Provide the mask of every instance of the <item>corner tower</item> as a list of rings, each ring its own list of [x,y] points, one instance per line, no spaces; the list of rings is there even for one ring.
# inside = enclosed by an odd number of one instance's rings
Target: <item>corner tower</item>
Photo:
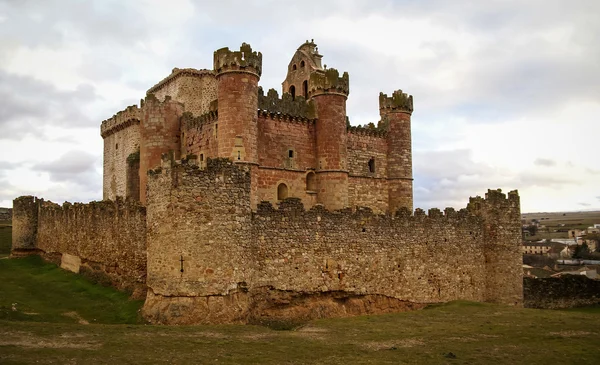
[[[387,142],[388,146],[387,165],[388,191],[388,210],[392,215],[400,208],[405,207],[412,211],[413,207],[413,186],[412,163],[411,126],[411,117],[413,110],[413,97],[399,90],[395,90],[390,98],[385,93],[380,93],[379,100],[380,115],[382,120],[388,127]]]
[[[346,102],[349,91],[349,77],[347,71],[340,77],[336,68],[316,71],[310,75],[308,86],[308,95],[314,102],[317,115],[316,128],[316,145],[318,188],[317,201],[330,210],[342,209],[349,206],[348,191],[348,182],[349,174],[347,164],[348,155],[347,149]]]

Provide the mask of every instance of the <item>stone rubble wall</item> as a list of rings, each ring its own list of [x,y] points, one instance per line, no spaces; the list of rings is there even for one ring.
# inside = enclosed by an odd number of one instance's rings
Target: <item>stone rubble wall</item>
[[[524,306],[528,308],[553,309],[560,309],[594,305],[600,304],[600,280],[593,280],[581,275],[566,275],[559,278],[523,278],[523,286]]]
[[[511,236],[490,235],[487,227],[496,224],[485,219],[505,219],[498,224],[508,224],[513,215],[501,218],[488,210],[519,204],[510,193],[508,201],[497,191],[489,191],[490,199],[478,198],[479,206],[457,212],[449,208],[444,213],[434,208],[428,212],[400,210],[396,216],[374,214],[370,209],[327,211],[320,204],[307,211],[299,198],[283,200],[275,210],[269,202],[260,203],[256,212],[251,210],[251,168],[222,159],[210,160],[203,171],[192,161],[174,162],[164,155],[162,166],[149,174],[148,216],[148,293],[143,313],[150,322],[172,324],[215,323],[250,323],[274,320],[294,320],[392,311],[420,307],[425,304],[459,299],[479,301],[489,300],[515,304],[514,291],[499,284],[513,285],[513,267],[521,269],[520,259],[492,251],[511,270],[495,272],[489,268],[490,249],[494,246],[493,237],[509,241],[495,243],[503,247],[512,246]]]
[[[115,287],[132,292],[134,296],[139,297],[145,295],[146,263],[146,209],[135,202],[126,202],[122,200],[93,202],[87,204],[75,203],[65,203],[61,206],[57,204],[32,197],[21,197],[14,200],[15,211],[20,218],[14,221],[13,254],[40,253],[49,257],[56,257],[59,262],[62,255],[75,256],[81,260],[81,267],[71,270],[82,272],[86,271],[93,276],[102,276],[110,281]]]

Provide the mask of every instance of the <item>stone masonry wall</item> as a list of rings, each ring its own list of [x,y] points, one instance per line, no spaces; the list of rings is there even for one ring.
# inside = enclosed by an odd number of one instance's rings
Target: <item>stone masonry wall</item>
[[[486,267],[486,301],[516,305],[522,305],[523,298],[522,261],[522,238],[520,218],[520,203],[518,194],[515,190],[508,193],[508,197],[499,190],[488,190],[484,198],[480,197],[470,198],[468,206],[469,211],[482,217],[486,223],[483,227],[483,239]]]
[[[185,112],[190,112],[195,116],[203,115],[209,111],[211,102],[217,99],[217,83],[213,70],[199,70],[188,68],[184,69],[174,68],[171,74],[156,85],[148,90],[148,94],[154,94],[160,101],[164,101],[166,96],[171,96],[172,99],[184,104]]]
[[[146,318],[153,322],[168,323],[235,322],[240,320],[235,296],[245,287],[253,271],[252,262],[246,257],[251,245],[250,177],[247,166],[239,168],[228,160],[216,159],[207,160],[207,167],[203,171],[189,161],[172,166],[171,161],[165,159],[161,168],[150,172],[148,182],[148,294],[143,312]]]
[[[262,205],[253,220],[254,235],[257,239],[257,251],[254,256],[259,272],[253,285],[307,293],[333,291],[342,291],[358,295],[377,294],[417,303],[441,302],[458,299],[481,301],[484,295],[485,271],[481,222],[478,217],[461,213],[444,216],[435,209],[428,217],[421,211],[415,216],[395,217],[374,215],[368,209],[355,212],[330,212],[320,208],[304,211],[302,205],[292,200],[281,206],[279,210],[274,210],[268,205]]]
[[[316,168],[315,143],[315,126],[313,120],[309,120],[278,115],[273,116],[266,114],[261,114],[258,120],[258,149],[259,163],[261,166],[281,168],[304,171]],[[289,157],[289,150],[293,150],[293,158]]]
[[[250,199],[250,167],[223,160],[209,160],[206,169],[200,170],[192,160],[174,163],[166,157],[161,168],[150,172],[148,202],[148,294],[144,310],[145,317],[155,323],[183,324],[200,323],[243,323],[276,320],[293,320],[402,310],[427,303],[460,299],[482,301],[488,299],[514,304],[514,297],[507,287],[513,285],[512,277],[507,277],[505,285],[499,284],[500,277],[489,278],[497,268],[489,269],[490,248],[494,243],[486,228],[495,224],[485,220],[494,218],[489,209],[513,204],[514,200],[484,199],[481,209],[442,212],[433,208],[428,215],[418,209],[412,217],[408,210],[401,210],[397,216],[377,215],[366,209],[331,212],[317,206],[307,212],[299,199],[285,199],[276,210],[268,202],[260,203],[256,213],[252,213]],[[520,266],[520,260],[508,255],[501,259],[511,268]],[[497,291],[497,297],[489,296],[490,291]],[[507,242],[495,242],[503,248]],[[500,224],[512,223],[505,219]]]
[[[138,297],[145,293],[146,264],[146,210],[136,202],[125,202],[121,199],[110,201],[92,202],[88,204],[65,203],[61,206],[57,204],[32,197],[21,197],[14,200],[15,216],[24,217],[13,222],[13,253],[34,249],[50,256],[74,256],[80,260],[80,266],[73,271],[87,271],[93,274],[100,273],[109,278],[115,287],[131,291]],[[31,239],[25,246],[23,236]],[[26,231],[27,235],[22,234]]]
[[[191,119],[185,114],[183,118],[181,135],[182,143],[181,152],[182,156],[193,155],[197,155],[199,166],[204,167],[207,159],[216,157],[218,153],[218,140],[217,136],[218,122],[217,114],[215,112],[206,114],[201,118],[195,118]]]
[[[277,204],[277,188],[280,183],[286,184],[288,191],[288,197],[299,197],[307,207],[312,207],[316,202],[316,191],[308,191],[306,179],[307,173],[314,170],[316,166],[315,143],[315,129],[313,121],[302,118],[297,118],[281,115],[271,115],[267,113],[259,114],[258,125],[259,133],[258,150],[259,162],[257,192],[257,202],[268,201]]]
[[[181,151],[180,129],[181,123],[181,117],[183,113],[183,104],[173,100],[169,96],[162,102],[152,95],[148,95],[142,105],[142,119],[140,127],[141,132],[139,181],[140,187],[140,200],[144,205],[146,201],[147,175],[147,171],[155,168],[161,164],[161,157],[163,153],[172,152],[175,158],[179,158]]]
[[[140,145],[140,126],[141,110],[136,106],[131,106],[102,123],[101,132],[104,141],[103,164],[103,199],[115,200],[117,196],[125,197],[127,192],[127,159],[130,155],[139,151]]]
[[[348,133],[348,159],[349,181],[348,187],[349,205],[352,207],[371,207],[375,213],[384,213],[388,211],[387,158],[387,140],[383,137],[366,134],[352,133]],[[374,163],[374,172],[370,172],[369,162],[372,159]]]

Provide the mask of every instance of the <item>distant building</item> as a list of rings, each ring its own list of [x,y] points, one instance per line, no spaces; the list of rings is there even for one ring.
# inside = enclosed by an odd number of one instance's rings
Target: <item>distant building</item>
[[[582,230],[578,229],[573,229],[568,231],[568,237],[571,238],[576,238],[581,236]]]

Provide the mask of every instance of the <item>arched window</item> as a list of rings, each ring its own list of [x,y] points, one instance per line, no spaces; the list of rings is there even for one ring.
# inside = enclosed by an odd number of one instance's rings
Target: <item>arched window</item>
[[[290,85],[289,92],[291,94],[292,98],[292,100],[295,100],[295,86],[292,85],[291,87]]]
[[[297,66],[295,63],[292,68],[292,70],[297,70]]]
[[[303,85],[303,96],[306,98],[308,98],[308,82],[309,81],[305,80],[302,85]]]
[[[313,172],[309,172],[306,176],[306,190],[309,191],[317,191],[316,180],[316,174]]]
[[[304,60],[302,61],[301,62],[300,66],[303,67],[305,67],[305,61]]]
[[[278,185],[277,192],[277,200],[280,201],[281,201],[287,198],[288,196],[288,188],[286,184],[282,183]]]
[[[368,161],[368,165],[369,171],[370,173],[374,173],[375,171],[375,162],[374,158],[372,158]]]

